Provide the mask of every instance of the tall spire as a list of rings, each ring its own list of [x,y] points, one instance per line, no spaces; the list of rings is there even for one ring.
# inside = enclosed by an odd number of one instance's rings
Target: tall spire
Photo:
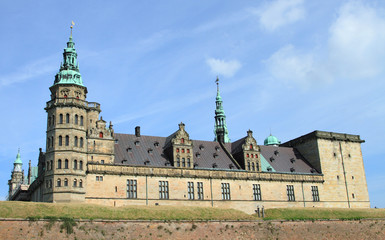
[[[215,121],[214,132],[215,136],[214,141],[222,142],[226,143],[230,142],[230,140],[228,135],[228,131],[226,123],[226,117],[225,112],[223,108],[223,103],[222,99],[220,95],[219,86],[219,78],[217,77],[216,81],[217,87],[216,104],[215,117]]]
[[[78,64],[76,51],[74,47],[75,43],[73,41],[72,35],[72,31],[74,24],[72,21],[71,27],[71,31],[70,35],[69,40],[67,43],[67,47],[64,49],[63,58],[63,63],[61,63],[59,72],[56,74],[55,78],[54,85],[59,84],[74,84],[82,86],[84,86],[82,80]]]

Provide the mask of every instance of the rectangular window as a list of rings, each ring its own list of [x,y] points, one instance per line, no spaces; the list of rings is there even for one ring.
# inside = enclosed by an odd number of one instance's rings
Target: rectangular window
[[[261,193],[260,184],[253,184],[253,200],[256,201],[260,201],[262,200]]]
[[[204,200],[203,189],[203,182],[197,182],[197,194],[198,200]]]
[[[103,181],[103,176],[96,176],[96,181]]]
[[[231,199],[230,194],[230,184],[228,183],[221,183],[222,199],[223,200],[229,200]]]
[[[168,181],[159,181],[159,198],[162,199],[169,199],[169,188]]]
[[[127,180],[127,198],[134,199],[138,198],[137,197],[137,180]]]
[[[313,200],[314,202],[318,202],[320,201],[319,197],[318,186],[311,186]]]
[[[190,200],[194,200],[194,183],[192,182],[188,182],[188,199]]]
[[[295,199],[294,186],[292,185],[287,185],[287,191],[288,201],[295,201]]]

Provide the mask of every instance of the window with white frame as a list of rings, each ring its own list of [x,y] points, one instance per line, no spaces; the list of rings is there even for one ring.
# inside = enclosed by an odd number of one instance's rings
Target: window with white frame
[[[230,184],[228,183],[221,183],[222,201],[223,200],[229,200],[231,199],[230,192]]]
[[[169,188],[168,181],[159,181],[159,198],[162,199],[169,199]]]
[[[256,201],[261,201],[262,199],[261,195],[261,191],[260,184],[253,184],[253,200]]]
[[[188,182],[188,199],[190,200],[194,200],[194,183],[192,182]]]
[[[319,197],[318,186],[311,186],[313,200],[314,202],[318,202],[320,201]]]
[[[288,201],[295,201],[295,199],[294,186],[292,185],[287,185],[287,193]]]
[[[134,199],[138,198],[137,197],[137,180],[133,180],[129,179],[127,181],[127,198]]]

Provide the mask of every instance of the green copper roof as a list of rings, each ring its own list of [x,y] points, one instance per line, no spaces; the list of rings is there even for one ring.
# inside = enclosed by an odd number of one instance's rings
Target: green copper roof
[[[20,151],[19,149],[16,157],[16,161],[15,159],[14,164],[22,164],[21,158],[20,155]]]
[[[274,136],[270,134],[271,135],[267,137],[264,141],[264,145],[268,146],[269,145],[278,145],[282,143]]]
[[[218,141],[219,140],[218,133],[223,134],[223,139],[224,143],[229,143],[230,141],[228,134],[228,131],[226,123],[226,117],[225,112],[223,108],[223,104],[219,89],[219,81],[218,76],[216,80],[217,88],[216,103],[215,118],[215,122],[214,131],[215,137],[214,141]]]
[[[72,35],[71,35],[68,42],[67,43],[67,48],[64,49],[63,58],[63,63],[61,63],[60,69],[58,73],[56,74],[55,78],[54,85],[59,84],[74,84],[82,86],[84,86],[82,80],[77,59],[77,55],[76,51],[74,47],[75,44],[72,39]]]
[[[276,171],[269,163],[264,157],[261,153],[260,155],[261,159],[261,170],[264,172],[268,172],[268,171],[272,172],[276,172]]]

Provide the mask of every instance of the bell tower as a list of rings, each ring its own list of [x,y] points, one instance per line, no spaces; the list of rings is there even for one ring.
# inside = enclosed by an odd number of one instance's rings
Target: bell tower
[[[91,102],[86,101],[87,89],[84,85],[82,79],[79,69],[75,47],[72,36],[72,25],[71,28],[71,34],[63,54],[63,61],[60,66],[59,72],[55,76],[53,85],[49,88],[51,93],[51,99],[48,101],[45,109],[47,113],[47,139],[45,159],[43,201],[48,202],[80,202],[85,200],[86,186],[86,170],[88,159],[99,153],[94,146],[96,141],[94,139],[92,147],[89,143],[94,134],[91,129],[97,128],[100,124],[99,115],[101,111],[99,103]],[[109,145],[113,145],[113,130],[111,125],[109,129],[102,127],[99,131],[105,134],[97,137],[107,141],[108,148],[102,148],[113,154],[113,149]]]
[[[24,180],[24,173],[22,169],[22,163],[20,155],[20,151],[19,149],[16,158],[14,162],[14,167],[11,175],[11,179],[8,182],[9,188],[9,192],[8,196],[11,197],[12,195],[18,187],[18,186],[22,184]]]

